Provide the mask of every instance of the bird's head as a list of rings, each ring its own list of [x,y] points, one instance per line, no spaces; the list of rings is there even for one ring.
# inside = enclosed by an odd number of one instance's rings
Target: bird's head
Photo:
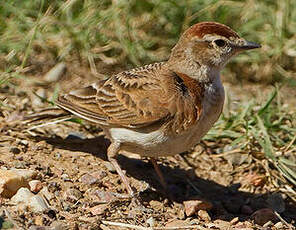
[[[182,56],[195,62],[201,65],[205,65],[219,68],[220,69],[225,65],[230,58],[242,51],[261,47],[260,45],[253,42],[250,42],[242,38],[235,32],[227,26],[219,23],[213,22],[202,22],[192,26],[184,32],[179,41],[176,45],[172,51],[172,57],[175,55],[180,57]]]

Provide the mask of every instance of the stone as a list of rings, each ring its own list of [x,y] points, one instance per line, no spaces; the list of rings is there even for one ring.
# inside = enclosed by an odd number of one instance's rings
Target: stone
[[[199,210],[197,213],[198,217],[201,217],[199,218],[205,221],[211,221],[211,217],[209,215],[207,211],[203,210]]]
[[[97,205],[91,208],[90,209],[90,213],[91,211],[92,215],[99,215],[103,214],[108,207],[108,205],[106,204],[99,204],[101,205]]]
[[[43,217],[41,216],[36,216],[35,220],[34,221],[35,224],[39,226],[42,226],[43,224]]]
[[[21,151],[19,148],[15,147],[11,147],[10,150],[11,153],[15,154],[19,154]]]
[[[262,226],[266,223],[270,221],[274,222],[278,219],[276,215],[272,209],[266,208],[262,208],[264,209],[257,210],[254,214],[253,212],[252,216],[251,216],[255,223]]]
[[[38,193],[42,188],[43,187],[41,181],[37,180],[33,180],[29,182],[29,184],[30,190],[34,193]]]
[[[42,197],[38,195],[34,195],[28,188],[20,188],[16,194],[11,198],[11,201],[16,205],[18,205],[18,208],[23,210],[27,208],[29,208],[34,212],[41,212],[45,211],[49,209],[49,205],[47,203]]]
[[[90,174],[86,173],[88,174],[84,174],[80,179],[81,182],[88,185],[96,184],[100,182],[103,177],[102,176],[101,178],[99,174]]]
[[[73,203],[77,202],[77,201],[83,197],[82,193],[77,189],[73,188],[69,188],[71,189],[66,190],[64,194],[64,198],[65,200],[70,202]]]
[[[149,203],[149,204],[153,210],[158,211],[162,210],[164,206],[162,202],[155,200],[151,200]]]
[[[45,74],[44,79],[45,81],[50,82],[57,82],[59,80],[66,70],[66,66],[65,63],[61,62],[61,63],[56,64],[52,69]]]
[[[42,197],[38,195],[33,195],[35,196],[32,196],[29,200],[27,204],[30,209],[34,212],[43,212],[48,210],[49,208],[48,204],[47,203]]]
[[[96,197],[95,201],[101,203],[108,203],[114,199],[116,198],[114,194],[114,193],[106,191],[100,190],[96,190],[94,193],[95,197]]]
[[[105,160],[104,165],[107,169],[109,172],[114,173],[116,172],[116,170],[112,164],[110,162],[106,161]]]
[[[183,202],[185,210],[185,212],[188,217],[193,215],[197,213],[200,210],[211,210],[213,206],[209,201],[204,200],[200,199],[201,200],[191,200],[185,201]]]
[[[21,203],[27,203],[29,199],[33,196],[35,195],[27,188],[21,187],[23,188],[20,188],[17,192],[11,199],[12,202],[16,204]]]
[[[151,217],[147,219],[146,222],[150,227],[154,227],[155,225],[155,219],[152,217]]]
[[[0,196],[4,197],[5,198],[10,198],[15,195],[18,190],[22,187],[28,187],[28,183],[26,179],[21,175],[20,175],[14,171],[10,170],[0,170]]]
[[[238,223],[239,222],[239,218],[237,217],[233,218],[230,222],[233,226],[234,225]]]
[[[70,180],[69,175],[64,173],[64,174],[61,175],[61,179],[66,182],[69,181],[67,182],[71,182],[71,178]]]
[[[280,221],[278,222],[273,226],[277,229],[281,229],[284,228],[284,224]]]
[[[246,176],[248,177],[245,178],[245,182],[246,184],[250,184],[256,187],[262,187],[266,184],[267,180],[266,176],[264,175],[260,175],[253,173]]]

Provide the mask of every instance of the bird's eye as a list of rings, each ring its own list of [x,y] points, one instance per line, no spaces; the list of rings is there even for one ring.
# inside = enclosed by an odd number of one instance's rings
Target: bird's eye
[[[224,47],[226,44],[226,42],[222,39],[218,39],[214,41],[215,44],[220,47]]]

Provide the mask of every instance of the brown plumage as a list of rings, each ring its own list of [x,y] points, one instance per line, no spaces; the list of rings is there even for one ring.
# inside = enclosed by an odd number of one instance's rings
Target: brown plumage
[[[105,127],[124,127],[135,128],[144,127],[153,123],[159,122],[159,128],[165,124],[172,129],[173,132],[178,133],[186,129],[196,122],[202,110],[202,101],[204,86],[197,81],[184,74],[171,71],[165,63],[156,63],[156,64],[129,71],[123,72],[108,79],[82,89],[76,90],[58,98],[57,105],[85,119],[99,124]]]
[[[203,38],[205,35],[210,34],[222,36],[229,39],[230,38],[239,38],[239,35],[235,32],[229,27],[225,25],[219,23],[211,22],[203,22],[194,25],[187,30],[183,35],[183,36],[188,37],[192,37],[196,36],[200,38]]]
[[[61,108],[75,115],[100,125],[105,133],[112,143],[108,150],[108,157],[120,176],[130,194],[133,193],[126,177],[115,159],[115,155],[121,150],[129,151],[154,158],[160,156],[173,155],[187,150],[199,142],[219,117],[223,107],[224,99],[224,90],[220,78],[220,71],[229,59],[241,51],[260,47],[259,45],[245,40],[227,26],[213,22],[203,22],[192,26],[182,35],[179,41],[173,49],[169,60],[165,62],[152,64],[117,74],[106,80],[100,81],[82,89],[75,90],[58,98],[57,105]],[[162,184],[166,184],[160,176]]]

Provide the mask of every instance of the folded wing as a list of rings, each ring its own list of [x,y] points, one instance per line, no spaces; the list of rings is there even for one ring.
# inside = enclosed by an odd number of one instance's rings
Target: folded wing
[[[76,90],[59,97],[57,105],[74,114],[87,120],[106,126],[120,126],[134,128],[146,126],[159,121],[165,121],[165,125],[174,129],[175,133],[188,128],[192,123],[197,121],[201,110],[201,106],[194,94],[195,92],[191,90],[192,86],[187,86],[185,81],[182,80],[182,76],[179,76],[164,67],[162,63],[155,64],[146,66],[117,74],[109,79],[91,85],[85,88]]]

